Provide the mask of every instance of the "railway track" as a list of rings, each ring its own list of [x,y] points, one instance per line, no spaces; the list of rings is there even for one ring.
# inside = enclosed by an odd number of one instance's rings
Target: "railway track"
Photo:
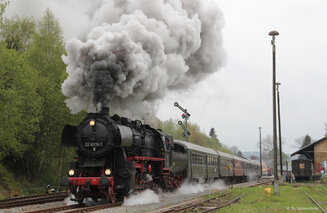
[[[245,196],[246,195],[242,195],[240,196],[235,198],[235,195],[230,192],[224,194],[216,196],[212,198],[204,200],[198,200],[194,202],[194,203],[190,205],[189,203],[178,206],[175,207],[165,211],[161,211],[160,213],[164,213],[183,212],[198,212],[203,213],[212,212],[222,208],[240,200],[241,198]]]
[[[248,194],[244,194],[240,196],[238,195],[232,194],[232,192],[227,192],[229,193],[222,194],[205,200],[201,199],[196,199],[172,206],[172,207],[165,208],[160,210],[152,211],[155,212],[165,213],[182,212],[202,212],[200,213],[208,212],[212,212],[218,210],[234,203],[238,201],[243,197],[247,195]],[[253,183],[249,185],[245,185],[237,186],[235,187],[252,187],[260,185],[268,184],[272,183],[272,180],[268,180],[261,182],[257,183]],[[214,193],[210,195],[214,195],[217,193]]]
[[[182,206],[178,206],[172,210],[162,211],[165,212],[182,212],[186,210],[195,210],[199,212],[208,212],[213,211],[231,204],[241,199],[244,195],[238,197],[231,195],[231,192],[205,200],[201,199],[197,199],[198,201]],[[49,202],[62,201],[67,197],[67,193],[55,193],[53,194],[41,195],[37,196],[23,197],[9,199],[0,201],[0,208],[8,208],[27,205],[36,204],[40,204]],[[83,212],[94,211],[102,209],[110,208],[122,205],[121,201],[113,204],[105,204],[96,206],[86,207],[82,205],[78,204],[73,205],[63,206],[41,209],[30,211],[28,213],[57,212],[63,211],[68,212]],[[253,183],[244,187],[250,187],[265,184],[267,184],[272,181],[263,181],[265,182]],[[203,208],[203,206],[207,206],[207,209]],[[198,208],[202,207],[201,210]]]
[[[59,212],[63,211],[66,213],[81,213],[94,211],[103,209],[107,209],[115,207],[122,205],[123,202],[118,202],[114,203],[104,204],[101,205],[86,207],[83,205],[79,204],[64,206],[48,208],[41,209],[27,212],[25,213],[48,213]]]
[[[326,213],[326,211],[320,206],[318,202],[311,197],[311,196],[306,193],[306,191],[303,191],[304,193],[308,198],[309,199],[324,213]]]
[[[1,200],[0,203],[0,209],[10,208],[15,207],[29,205],[37,204],[41,204],[45,203],[52,202],[62,201],[68,196],[66,192],[57,192],[59,193],[54,193],[42,195],[29,196],[25,197],[18,197],[9,199]]]

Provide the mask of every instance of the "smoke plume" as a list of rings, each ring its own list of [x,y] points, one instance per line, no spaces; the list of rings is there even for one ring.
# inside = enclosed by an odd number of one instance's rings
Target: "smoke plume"
[[[222,34],[223,18],[221,13],[214,1],[206,0],[102,0],[87,11],[90,19],[87,27],[82,27],[88,32],[82,32],[78,38],[71,38],[66,45],[67,55],[62,57],[67,66],[68,77],[62,85],[63,94],[69,98],[65,101],[73,114],[83,110],[93,111],[102,107],[110,105],[112,111],[130,115],[129,111],[139,115],[152,114],[155,110],[154,103],[164,97],[167,92],[174,90],[183,90],[204,79],[211,73],[216,72],[224,64],[224,51],[222,47]]]

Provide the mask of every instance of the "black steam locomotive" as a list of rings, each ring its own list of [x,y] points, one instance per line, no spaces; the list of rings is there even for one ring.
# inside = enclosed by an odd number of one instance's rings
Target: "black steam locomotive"
[[[103,108],[100,113],[89,113],[79,126],[66,125],[62,133],[62,146],[75,146],[78,157],[75,162],[71,162],[67,177],[63,178],[61,184],[69,189],[74,196],[75,201],[82,203],[85,198],[90,197],[94,200],[105,198],[110,202],[114,202],[135,191],[142,190],[149,188],[156,190],[160,188],[165,191],[169,191],[179,187],[184,180],[207,182],[219,178],[243,180],[254,174],[256,177],[259,173],[259,165],[252,161],[189,143],[177,140],[159,130],[154,129],[138,120],[134,121],[117,115],[109,117],[109,108]]]

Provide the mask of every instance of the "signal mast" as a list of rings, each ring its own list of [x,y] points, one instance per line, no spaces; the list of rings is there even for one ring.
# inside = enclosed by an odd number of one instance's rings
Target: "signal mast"
[[[185,131],[182,134],[182,135],[188,143],[188,139],[191,134],[188,129],[187,126],[187,122],[190,116],[192,116],[186,111],[188,110],[183,108],[177,103],[179,102],[175,102],[174,105],[174,106],[178,108],[183,112],[182,117],[185,121],[185,126],[182,121],[178,121],[178,123],[182,128]]]

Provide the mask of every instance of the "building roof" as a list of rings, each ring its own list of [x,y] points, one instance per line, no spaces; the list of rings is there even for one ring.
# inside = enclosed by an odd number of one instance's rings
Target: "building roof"
[[[297,154],[302,154],[306,155],[309,159],[313,159],[314,155],[314,146],[323,141],[327,139],[327,137],[323,137],[323,138],[308,145],[291,154],[291,156],[293,156]]]

